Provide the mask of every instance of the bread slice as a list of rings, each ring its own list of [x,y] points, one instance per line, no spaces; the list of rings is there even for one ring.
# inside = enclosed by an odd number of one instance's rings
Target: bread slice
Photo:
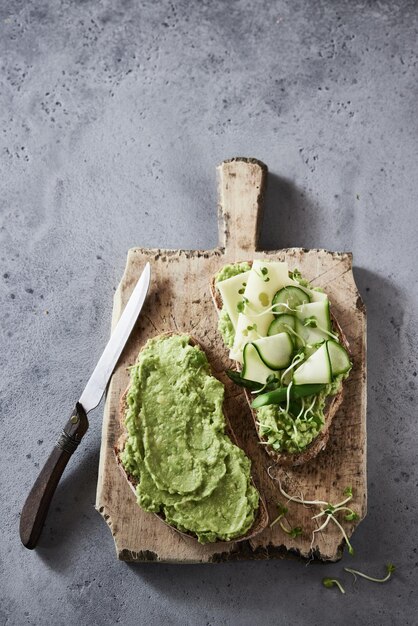
[[[136,494],[137,479],[132,475],[127,473],[121,461],[121,455],[127,440],[127,432],[125,426],[125,417],[127,409],[127,398],[129,385],[120,398],[119,411],[119,419],[121,434],[115,447],[115,453],[118,465],[123,474],[127,480],[132,491]],[[245,535],[228,541],[219,539],[219,542],[228,543],[234,543],[248,540],[263,531],[269,525],[269,519],[267,509],[263,499],[259,492],[259,506],[252,526]],[[226,424],[226,433],[236,446],[238,446],[236,437],[225,411],[223,411]],[[167,523],[163,515],[158,513],[156,516],[174,530],[185,537],[191,537],[197,540],[197,537],[193,533],[181,531],[175,527]],[[195,338],[190,337],[190,345],[199,346],[203,351],[203,348]],[[179,333],[167,332],[157,336],[160,337],[168,337]],[[251,482],[256,486],[252,477]],[[214,375],[211,370],[211,375]]]
[[[335,396],[331,396],[327,401],[326,409],[324,412],[325,418],[325,422],[321,431],[318,435],[303,451],[295,453],[285,452],[278,452],[268,445],[263,445],[264,448],[276,463],[285,466],[296,466],[304,464],[317,456],[321,450],[325,449],[329,438],[331,423],[343,400],[343,386],[342,384],[340,390]],[[349,345],[347,339],[334,315],[331,312],[331,319],[333,330],[338,336],[341,343],[350,355]],[[219,291],[216,287],[215,276],[211,280],[211,294],[216,308],[219,314],[223,306],[222,298]],[[255,428],[261,442],[266,443],[266,439],[260,435],[255,410],[251,409],[251,403],[254,397],[247,389],[243,389],[250,408]],[[248,261],[250,267],[252,262]],[[238,369],[239,364],[235,363]]]

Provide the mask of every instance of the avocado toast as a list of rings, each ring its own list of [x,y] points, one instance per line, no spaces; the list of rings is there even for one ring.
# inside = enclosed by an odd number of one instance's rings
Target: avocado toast
[[[258,435],[268,454],[278,463],[285,466],[301,465],[312,459],[326,446],[332,421],[343,399],[343,381],[349,374],[351,367],[347,341],[337,321],[331,312],[329,299],[323,291],[310,285],[297,270],[289,272],[287,263],[263,260],[225,265],[212,279],[211,292],[219,317],[219,328],[226,346],[230,348],[230,357],[237,362],[240,372],[229,371],[230,378],[244,389]]]
[[[143,509],[154,513],[177,531],[196,538],[202,543],[218,541],[240,541],[248,539],[264,529],[268,523],[266,508],[252,481],[249,460],[236,444],[235,437],[222,409],[224,389],[222,383],[212,376],[206,356],[196,340],[187,335],[165,333],[149,340],[139,353],[137,363],[131,368],[131,384],[121,398],[119,417],[123,433],[115,450],[119,465],[136,495],[138,503]]]

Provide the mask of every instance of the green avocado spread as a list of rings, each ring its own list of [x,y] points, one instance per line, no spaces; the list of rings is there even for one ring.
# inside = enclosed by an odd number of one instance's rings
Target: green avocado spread
[[[125,470],[137,480],[136,492],[138,504],[147,511],[162,514],[166,522],[182,531],[193,533],[201,543],[233,539],[245,535],[253,524],[260,497],[251,482],[250,461],[241,449],[234,445],[225,432],[225,420],[222,409],[224,390],[222,383],[212,376],[206,355],[199,347],[190,345],[190,338],[185,334],[150,339],[139,355],[137,362],[131,370],[131,382],[127,398],[125,421],[128,436],[121,458]]]
[[[306,419],[297,416],[298,410],[294,414],[284,412],[280,405],[266,405],[256,410],[256,412],[260,435],[266,439],[275,451],[294,453],[303,451],[320,434],[325,422],[324,410],[327,398],[337,394],[341,387],[342,381],[348,375],[340,375],[331,383],[325,386],[322,392],[317,395],[313,404],[310,418]],[[313,400],[314,396],[306,398],[307,405]]]

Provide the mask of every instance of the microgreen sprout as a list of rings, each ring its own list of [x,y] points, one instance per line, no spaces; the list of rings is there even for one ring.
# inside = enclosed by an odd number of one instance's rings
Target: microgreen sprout
[[[245,307],[248,303],[249,302],[247,298],[243,296],[242,301],[238,302],[237,307],[237,311],[240,313],[244,312]]]
[[[248,325],[242,332],[243,336],[248,336],[249,333],[253,331],[255,333],[256,333],[259,338],[262,336],[257,333],[257,324],[253,323],[255,324]]]
[[[314,316],[309,316],[311,317],[304,318],[303,325],[305,327],[317,328],[319,330],[330,337],[334,340],[338,339],[337,335],[331,332],[319,325],[316,317]]]
[[[267,378],[265,384],[259,389],[257,389],[250,392],[253,394],[257,394],[262,393],[265,389],[270,388],[280,381],[278,379],[274,374],[270,374]]]
[[[304,359],[305,358],[303,353],[297,353],[293,359],[290,365],[287,369],[285,369],[281,375],[280,382],[283,383],[285,376],[295,367],[301,363]]]
[[[270,281],[270,277],[268,275],[268,268],[266,267],[261,267],[259,272],[254,268],[253,268],[255,273],[265,282],[269,282]]]
[[[290,527],[285,526],[282,520],[287,513],[289,509],[280,503],[278,503],[277,506],[278,511],[278,515],[273,521],[270,525],[270,529],[278,522],[283,531],[291,537],[295,538],[301,535],[303,531],[301,527]]]
[[[277,479],[279,483],[279,488],[282,495],[286,498],[288,502],[292,501],[307,506],[311,505],[320,507],[320,512],[311,517],[312,520],[318,520],[326,516],[321,525],[312,532],[311,550],[315,540],[315,534],[324,530],[331,521],[338,527],[347,546],[350,555],[354,555],[354,549],[350,542],[346,532],[338,520],[336,516],[339,512],[347,511],[344,518],[348,521],[353,521],[359,519],[359,515],[352,509],[346,505],[353,497],[353,492],[351,487],[347,487],[342,494],[346,496],[341,502],[334,504],[319,500],[307,500],[302,496],[292,496],[283,489],[280,479]],[[268,473],[270,477],[276,480],[271,474],[269,466]]]
[[[303,531],[301,527],[295,527],[287,529],[284,526],[282,522],[279,522],[280,525],[283,531],[293,538],[295,538],[301,535]]]
[[[254,308],[247,300],[246,305],[251,312],[249,316],[252,317],[258,317],[263,316],[269,313],[279,314],[285,312],[277,308],[280,307],[285,307],[285,309],[292,312],[296,312],[296,309],[292,309],[291,307],[284,303],[277,303],[270,306],[267,306],[260,311]],[[236,306],[238,307],[240,303]]]
[[[325,577],[322,581],[323,586],[327,588],[331,588],[335,586],[337,586],[342,594],[345,594],[345,591],[341,583],[336,579],[329,578]]]
[[[278,503],[277,506],[278,512],[278,516],[271,522],[270,527],[271,528],[278,522],[287,514],[288,510],[289,509],[280,503]]]
[[[391,563],[386,564],[386,569],[387,573],[386,576],[382,578],[378,578],[370,576],[360,571],[345,567],[344,570],[352,574],[356,580],[356,576],[359,576],[373,582],[380,583],[384,583],[388,581],[391,577],[391,576],[395,571],[395,566]]]
[[[286,327],[286,332],[287,332],[298,338],[304,347],[306,346],[306,342],[304,338],[294,330],[291,326],[287,324],[283,324],[284,327]]]

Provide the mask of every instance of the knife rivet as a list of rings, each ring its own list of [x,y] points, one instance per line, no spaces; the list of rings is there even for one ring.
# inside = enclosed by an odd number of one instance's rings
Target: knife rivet
[[[74,416],[71,416],[70,420],[72,424],[76,424],[78,421],[78,416],[76,415],[72,415]]]

